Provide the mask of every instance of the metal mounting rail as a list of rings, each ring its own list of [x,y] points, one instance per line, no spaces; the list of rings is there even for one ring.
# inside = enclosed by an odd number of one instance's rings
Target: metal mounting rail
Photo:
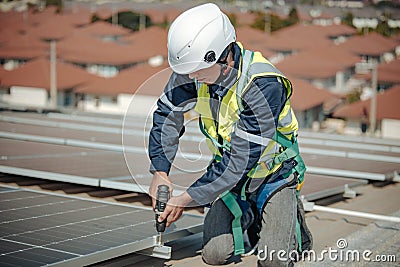
[[[382,221],[386,221],[400,223],[400,217],[391,216],[376,214],[364,212],[355,211],[336,208],[327,207],[325,206],[315,205],[314,202],[310,202],[303,200],[303,203],[305,211],[320,211],[330,213],[345,215],[350,216],[363,218]]]

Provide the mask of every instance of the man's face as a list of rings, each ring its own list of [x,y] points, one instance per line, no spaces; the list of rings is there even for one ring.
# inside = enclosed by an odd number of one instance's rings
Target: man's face
[[[214,65],[208,68],[202,69],[199,70],[189,74],[189,78],[191,79],[195,79],[199,82],[201,82],[207,84],[211,84],[215,83],[220,75],[221,71],[221,65],[219,64],[214,64]]]

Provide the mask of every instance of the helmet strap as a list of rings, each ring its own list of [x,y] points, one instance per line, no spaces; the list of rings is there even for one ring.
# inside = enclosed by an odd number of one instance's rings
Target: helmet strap
[[[218,60],[217,59],[217,63],[224,64],[228,63],[227,62],[227,59],[230,51],[231,52],[232,50],[232,43],[228,45],[221,54]]]

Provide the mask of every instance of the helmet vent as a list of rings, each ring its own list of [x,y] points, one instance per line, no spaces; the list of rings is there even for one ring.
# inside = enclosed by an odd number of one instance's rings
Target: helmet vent
[[[216,55],[214,51],[208,51],[204,57],[204,61],[208,63],[212,63],[212,62],[216,61]]]

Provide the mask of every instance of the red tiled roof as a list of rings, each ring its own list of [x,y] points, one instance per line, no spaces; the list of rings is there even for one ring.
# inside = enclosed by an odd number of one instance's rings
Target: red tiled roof
[[[267,48],[266,44],[267,44],[271,37],[271,36],[267,34],[262,31],[252,28],[248,26],[245,26],[237,28],[236,32],[237,36],[237,40],[242,43],[245,49],[247,49],[261,52],[262,53],[264,57],[268,57],[274,54],[274,52],[273,52]]]
[[[291,98],[291,104],[294,110],[304,111],[319,105],[323,105],[326,102],[334,98],[336,98],[335,95],[324,89],[320,89],[316,87],[310,83],[300,79],[293,78],[289,80],[291,80],[293,87],[293,94]]]
[[[256,14],[255,13],[245,12],[235,12],[234,14],[236,17],[236,28],[243,26],[245,26],[253,24],[255,20],[256,16]],[[228,13],[229,15],[229,12]]]
[[[67,37],[73,35],[74,30],[74,26],[66,19],[59,15],[54,15],[45,19],[45,21],[40,23],[37,27],[32,27],[27,31],[32,35],[37,36],[41,39],[46,39],[59,40]]]
[[[165,48],[167,45],[167,40],[168,30],[162,28],[157,26],[152,26],[140,31],[133,32],[129,35],[122,38],[123,41],[134,43],[141,42],[145,42],[148,44],[154,44],[154,42],[164,43]]]
[[[153,26],[141,31],[135,32],[129,35],[122,38],[124,41],[129,43],[133,52],[138,52],[142,55],[146,55],[147,58],[158,55],[167,56],[167,39],[168,31],[164,29],[159,27]]]
[[[176,19],[183,11],[183,9],[175,9],[170,8],[166,9],[147,9],[142,12],[151,18],[152,23],[163,23],[166,21],[170,23]]]
[[[348,26],[340,25],[322,26],[314,25],[307,25],[297,24],[283,29],[282,29],[271,34],[267,34],[262,31],[246,26],[237,28],[237,32],[238,40],[242,42],[247,47],[254,50],[259,50],[268,56],[280,51],[293,51],[314,50],[320,47],[324,47],[332,45],[334,43],[328,38],[343,35],[351,35],[356,32],[354,29]]]
[[[313,17],[313,19],[333,19],[334,17],[334,16],[325,12],[324,12],[318,16]]]
[[[378,120],[385,119],[400,119],[400,110],[399,106],[400,92],[400,85],[387,89],[382,93],[377,94],[377,110],[376,117]],[[363,109],[367,110],[368,115],[370,112],[370,105],[371,99],[363,101],[359,101],[339,108],[334,112],[333,116],[341,118],[352,118],[359,119],[363,117]]]
[[[9,59],[14,59],[27,60],[39,57],[43,57],[47,55],[48,53],[47,51],[41,48],[31,47],[33,48],[21,47],[3,47],[1,48],[0,49],[0,58]]]
[[[90,23],[91,23],[92,14],[88,9],[77,6],[74,6],[70,8],[63,8],[62,15],[63,17],[67,18],[70,24],[75,26],[79,26],[86,25]]]
[[[400,58],[397,59],[392,61],[388,63],[379,65],[377,71],[377,75],[378,81],[382,82],[395,83],[400,83]],[[363,77],[367,80],[371,80],[371,75],[370,72]]]
[[[12,30],[10,31],[1,32],[2,35],[5,36],[5,40],[2,44],[2,47],[23,48],[38,48],[47,49],[49,46],[49,44],[40,40],[37,36],[34,36],[28,33],[26,34],[20,34]],[[1,46],[0,49],[2,49]]]
[[[318,49],[305,51],[285,58],[286,59],[276,65],[279,69],[288,75],[292,75],[299,78],[315,79],[322,78],[322,79],[334,77],[338,71],[344,71],[359,62],[359,58],[336,46],[330,45],[332,46],[320,47]]]
[[[93,64],[120,65],[138,62],[149,59],[140,55],[138,57],[132,53],[129,45],[122,45],[112,42],[108,42],[102,41],[96,38],[87,36],[82,34],[77,34],[57,43],[57,48],[58,56],[66,61],[70,62],[86,64]]]
[[[245,47],[252,46],[260,46],[268,42],[271,38],[271,36],[264,32],[260,30],[253,28],[249,26],[244,26],[242,27],[238,27],[236,30],[237,40],[241,42]]]
[[[354,28],[347,25],[341,24],[340,25],[320,26],[313,25],[316,27],[316,30],[320,30],[323,35],[327,37],[333,37],[343,35],[353,35],[357,34],[357,30]]]
[[[313,50],[319,47],[325,47],[332,44],[332,42],[324,32],[326,30],[331,26],[326,26],[295,24],[295,25],[288,27],[282,29],[278,31],[272,33],[269,40],[264,45],[271,50],[276,51],[294,51],[309,50]]]
[[[31,18],[26,13],[10,11],[11,12],[0,12],[0,26],[1,24],[0,33],[0,42],[5,41],[6,41],[7,37],[7,34],[25,32],[27,28],[28,28],[34,24],[35,23],[31,22]]]
[[[341,47],[346,50],[358,55],[367,55],[378,56],[382,55],[386,52],[393,52],[398,44],[394,39],[390,39],[383,36],[377,33],[373,32],[366,35],[359,36],[355,36],[349,39],[345,42],[339,45]]]
[[[21,86],[43,88],[49,90],[50,86],[50,61],[46,59],[41,58],[29,62],[18,68],[9,72],[1,81],[1,85],[6,87],[15,86]],[[95,76],[78,67],[68,64],[58,62],[56,66],[57,70],[57,86],[58,90],[64,90],[72,88],[78,85],[89,81],[95,77]]]
[[[9,71],[5,70],[4,68],[0,67],[0,85],[2,80],[6,75],[8,75]]]
[[[120,36],[128,34],[131,32],[130,30],[118,25],[113,25],[107,22],[101,21],[96,21],[96,22],[89,24],[86,26],[79,28],[78,29],[79,32],[85,34],[97,36]]]
[[[167,82],[172,72],[166,65],[158,67],[152,67],[147,64],[143,64],[122,71],[116,76],[112,78],[102,78],[82,85],[77,88],[76,92],[99,95],[113,95],[113,96],[124,93],[129,94],[137,93],[143,95],[159,96]]]
[[[93,14],[97,15],[98,17],[102,19],[106,19],[112,16],[113,14],[113,10],[112,12],[111,8],[105,7],[100,7],[102,8],[97,8],[94,12]]]
[[[298,13],[299,19],[300,21],[307,22],[311,22],[313,18],[309,13],[310,12],[304,11],[299,11]]]

